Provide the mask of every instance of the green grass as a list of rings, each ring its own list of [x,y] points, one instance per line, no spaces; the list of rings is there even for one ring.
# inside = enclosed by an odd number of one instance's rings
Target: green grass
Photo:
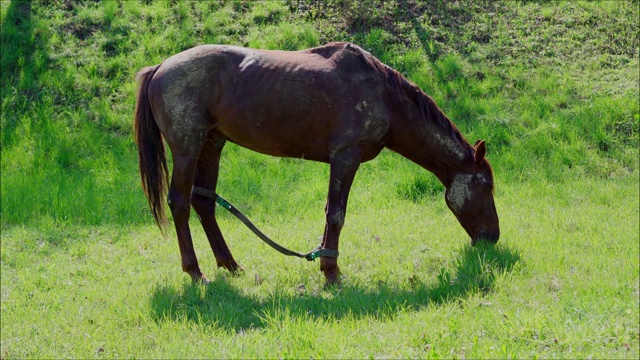
[[[317,264],[281,256],[257,240],[239,221],[223,215],[221,223],[236,258],[247,268],[243,276],[233,277],[215,267],[215,262],[196,220],[192,223],[202,266],[213,281],[209,287],[196,287],[179,269],[179,257],[173,236],[164,240],[151,224],[144,226],[69,227],[46,231],[29,227],[12,227],[3,232],[2,272],[2,358],[45,357],[290,357],[356,357],[604,357],[633,358],[638,356],[638,246],[638,204],[638,183],[628,180],[613,185],[602,179],[561,185],[543,183],[502,187],[496,196],[503,226],[503,237],[495,248],[472,248],[439,197],[417,203],[407,200],[388,202],[359,180],[356,186],[342,241],[341,265],[345,277],[343,290],[325,291]],[[321,208],[304,208],[297,218],[283,214],[254,214],[265,231],[290,247],[302,250],[313,248],[321,231]],[[602,218],[602,214],[614,211],[615,217]]]
[[[134,1],[78,2],[1,1],[1,166],[1,358],[119,357],[294,358],[449,358],[453,357],[632,358],[639,357],[639,146],[638,2],[383,2],[322,1],[138,2]],[[387,150],[361,168],[354,183],[340,249],[344,288],[326,291],[317,264],[283,257],[260,242],[233,217],[219,212],[220,225],[236,258],[247,270],[237,278],[215,268],[215,261],[195,217],[191,223],[202,268],[212,280],[211,287],[194,287],[181,271],[178,247],[172,231],[164,239],[155,226],[139,184],[132,126],[137,70],[197,44],[214,43],[293,50],[341,40],[353,41],[403,73],[433,97],[471,142],[486,138],[497,181],[496,196],[502,235],[497,247],[473,248],[443,200],[443,189],[434,176]],[[323,230],[328,168],[325,164],[267,157],[230,145],[224,149],[219,191],[277,241],[302,252],[314,248]]]

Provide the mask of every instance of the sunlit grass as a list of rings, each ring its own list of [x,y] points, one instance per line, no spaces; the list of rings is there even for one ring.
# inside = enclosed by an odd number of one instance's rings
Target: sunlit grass
[[[391,203],[378,196],[357,191],[341,240],[341,260],[344,282],[342,290],[325,290],[317,264],[282,256],[259,241],[235,218],[221,217],[221,226],[236,258],[245,268],[245,273],[237,278],[217,268],[198,221],[191,222],[202,267],[212,280],[210,287],[193,286],[180,269],[177,245],[172,235],[165,240],[154,226],[57,228],[53,222],[37,228],[14,227],[3,233],[2,271],[3,357],[92,357],[102,350],[107,357],[169,357],[187,354],[197,357],[342,357],[557,356],[634,357],[638,350],[638,204],[628,200],[639,197],[637,179],[610,186],[603,180],[560,185],[536,184],[537,190],[523,191],[523,185],[503,186],[497,197],[504,235],[496,247],[472,247],[440,198],[416,203],[404,200]],[[276,239],[299,251],[312,248],[321,230],[321,209],[303,209],[297,217],[260,220],[261,227]],[[616,218],[605,219],[598,215],[616,209]]]

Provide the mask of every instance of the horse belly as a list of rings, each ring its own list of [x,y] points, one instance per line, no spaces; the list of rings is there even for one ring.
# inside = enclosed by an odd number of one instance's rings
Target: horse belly
[[[329,161],[329,143],[331,136],[331,120],[337,118],[333,107],[324,90],[307,86],[304,82],[293,79],[280,81],[262,82],[272,86],[255,86],[245,87],[240,91],[231,91],[219,105],[217,113],[217,130],[233,142],[255,151],[274,156],[303,158],[320,161]]]

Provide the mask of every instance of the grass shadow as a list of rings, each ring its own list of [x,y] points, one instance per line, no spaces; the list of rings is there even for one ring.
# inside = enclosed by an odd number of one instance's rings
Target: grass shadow
[[[26,106],[27,101],[33,97],[33,91],[30,87],[30,83],[37,77],[34,64],[34,54],[42,39],[33,35],[34,27],[32,21],[32,5],[30,1],[14,1],[10,2],[2,20],[0,36],[2,45],[0,67],[0,90],[3,99],[2,110],[2,144],[5,145],[9,139],[13,139],[13,134],[17,125],[18,114],[16,112],[16,107],[20,108]],[[5,96],[18,93],[21,104],[9,103],[5,104]]]
[[[218,276],[206,287],[185,284],[182,288],[167,286],[157,286],[151,295],[150,302],[151,315],[155,321],[178,321],[187,320],[201,325],[217,327],[230,331],[240,332],[246,329],[267,327],[272,316],[287,316],[309,320],[319,319],[332,320],[348,317],[357,319],[372,316],[379,318],[392,318],[395,314],[408,308],[417,310],[426,306],[454,303],[473,294],[492,292],[497,275],[512,272],[521,259],[519,254],[506,247],[500,246],[467,246],[459,252],[454,273],[441,270],[435,283],[411,282],[411,287],[400,289],[392,284],[380,283],[373,287],[351,286],[347,283],[342,290],[326,290],[320,294],[301,292],[277,291],[260,298],[244,294],[227,282],[225,276]]]

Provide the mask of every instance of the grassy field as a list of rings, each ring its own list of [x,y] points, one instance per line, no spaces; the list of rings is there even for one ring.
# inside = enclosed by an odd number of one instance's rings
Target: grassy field
[[[28,227],[16,226],[3,230],[2,291],[2,358],[45,357],[257,358],[468,357],[558,357],[635,358],[638,353],[638,225],[637,182],[630,179],[614,184],[601,180],[559,185],[538,182],[535,186],[502,186],[497,198],[503,226],[503,237],[495,248],[473,248],[440,198],[414,203],[409,201],[389,202],[377,194],[381,187],[368,188],[358,180],[342,242],[341,266],[345,277],[343,290],[326,292],[316,264],[281,256],[257,240],[238,221],[224,216],[220,223],[237,258],[247,269],[239,278],[217,269],[201,228],[193,227],[203,268],[213,281],[209,287],[195,287],[179,269],[179,256],[174,238],[162,240],[153,224],[125,227],[111,226],[68,229],[46,234]],[[322,205],[319,200],[315,208],[305,206],[295,218],[291,212],[259,219],[265,231],[292,248],[303,250],[313,248],[321,231]]]
[[[633,358],[640,356],[639,103],[639,2],[535,2],[291,1],[137,2],[1,1],[1,119],[1,358],[185,358],[450,358],[454,357]],[[471,247],[466,235],[444,203],[442,187],[430,173],[388,151],[361,167],[354,183],[340,249],[344,284],[341,290],[324,290],[319,265],[281,256],[263,244],[230,215],[219,213],[220,225],[235,256],[247,271],[236,278],[218,268],[195,216],[192,221],[196,249],[211,286],[193,286],[180,269],[179,251],[172,230],[165,239],[155,225],[139,184],[132,130],[136,70],[200,43],[217,43],[294,50],[339,40],[355,42],[401,72],[432,96],[471,142],[486,138],[497,181],[496,196],[502,236],[496,247]],[[229,145],[223,155],[219,192],[247,213],[268,235],[299,252],[313,249],[323,231],[328,165],[297,160],[271,158]]]

